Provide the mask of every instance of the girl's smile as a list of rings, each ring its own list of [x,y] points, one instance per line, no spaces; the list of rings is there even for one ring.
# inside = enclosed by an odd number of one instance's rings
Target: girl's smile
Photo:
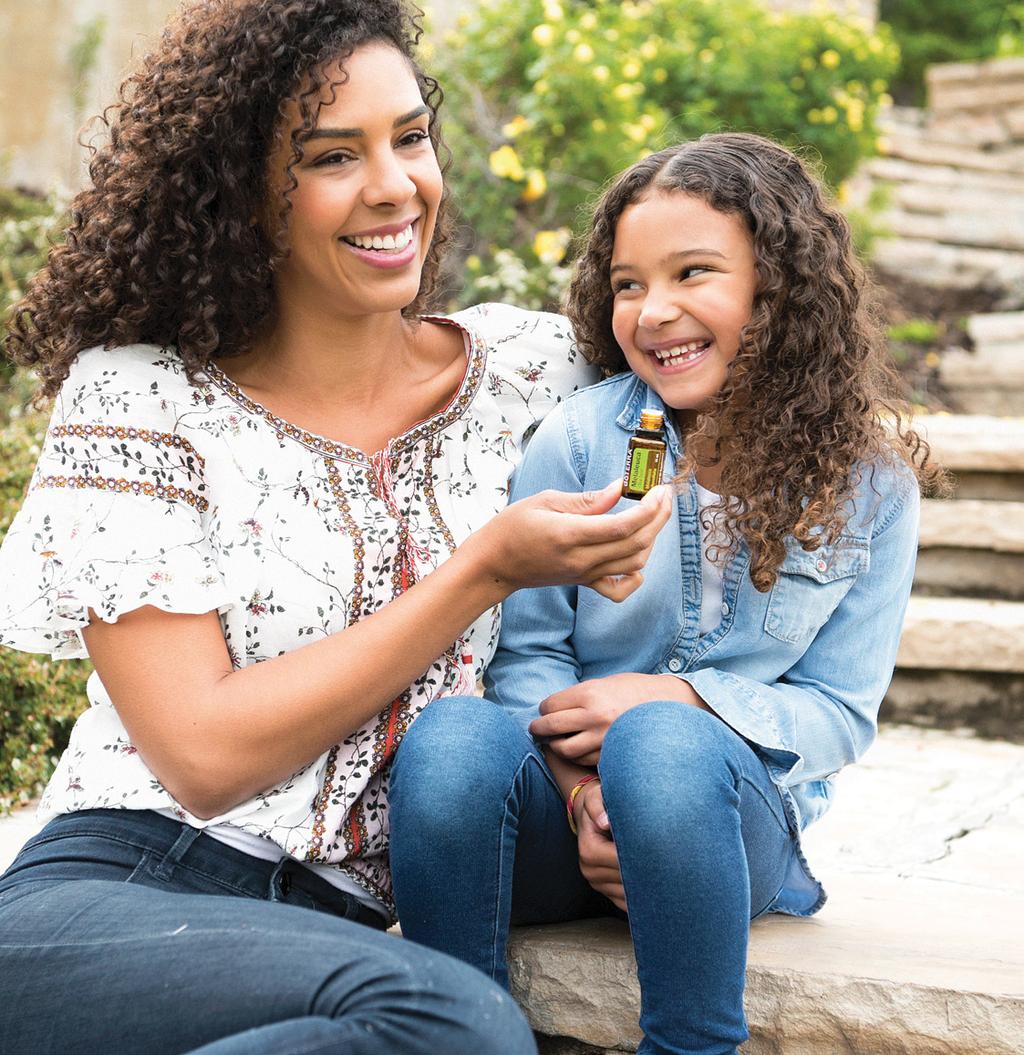
[[[753,243],[743,221],[736,215],[720,212],[695,195],[677,191],[656,191],[624,209],[617,223],[610,272],[614,294],[612,329],[631,369],[646,382],[674,409],[698,409],[720,390],[739,347],[742,330],[749,320],[757,281]]]

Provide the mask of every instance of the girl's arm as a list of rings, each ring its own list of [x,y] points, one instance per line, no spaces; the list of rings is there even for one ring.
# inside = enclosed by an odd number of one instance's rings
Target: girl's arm
[[[424,672],[476,618],[517,589],[567,580],[584,583],[639,570],[670,511],[668,503],[652,500],[617,516],[599,516],[617,500],[617,485],[592,494],[545,493],[510,506],[468,539],[444,564],[378,612],[323,640],[243,669],[233,670],[216,614],[172,614],[149,606],[127,613],[113,623],[94,621],[83,632],[91,658],[135,746],[161,783],[188,810],[202,819],[219,815],[258,792],[280,782],[366,722]],[[628,582],[601,586],[624,597],[631,589]]]

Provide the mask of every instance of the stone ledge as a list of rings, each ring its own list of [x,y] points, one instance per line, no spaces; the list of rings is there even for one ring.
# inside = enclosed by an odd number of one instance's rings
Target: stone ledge
[[[905,669],[978,671],[1016,673],[1024,672],[1024,603],[962,598],[914,597],[910,598],[896,665]]]
[[[949,500],[924,499],[921,510],[921,528],[919,545],[923,549],[938,547],[988,550],[1005,553],[1024,554],[1024,502],[997,502],[967,499]]]
[[[985,471],[1024,472],[1024,418],[1004,418],[975,415],[934,414],[917,416],[914,420],[914,427],[923,434],[932,447],[936,459],[950,471]]]
[[[770,917],[753,924],[748,968],[747,1012],[752,1034],[744,1055],[1011,1055],[1019,1052],[1024,1029],[1024,930],[1020,910],[1024,884],[1024,747],[896,727],[885,729],[863,763],[841,774],[836,803],[828,817],[808,831],[804,847],[831,895],[828,905],[813,919]],[[519,929],[510,956],[514,989],[540,1032],[603,1049],[634,1051],[639,1037],[636,1021],[640,1001],[626,926],[609,920]]]

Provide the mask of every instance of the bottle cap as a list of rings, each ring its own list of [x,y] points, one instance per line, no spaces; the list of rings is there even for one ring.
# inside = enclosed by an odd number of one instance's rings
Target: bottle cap
[[[640,429],[647,431],[657,431],[663,429],[664,419],[664,413],[660,410],[650,408],[646,408],[641,411],[640,424]]]

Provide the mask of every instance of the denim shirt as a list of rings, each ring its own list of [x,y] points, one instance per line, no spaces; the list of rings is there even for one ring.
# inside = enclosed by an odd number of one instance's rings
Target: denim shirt
[[[880,463],[864,467],[842,537],[808,552],[791,536],[775,585],[766,593],[757,592],[748,575],[750,552],[741,541],[725,567],[720,623],[701,636],[701,537],[695,479],[676,500],[676,514],[660,532],[644,572],[644,584],[620,604],[586,588],[556,587],[517,591],[504,603],[498,651],[485,676],[486,693],[525,725],[538,715],[541,700],[580,681],[626,672],[676,675],[689,683],[706,704],[761,756],[784,799],[796,845],[792,869],[773,910],[803,915],[816,911],[825,900],[799,849],[798,833],[828,810],[837,772],[860,757],[876,737],[878,710],[891,678],[916,560],[919,512],[919,490],[909,467]],[[570,396],[541,423],[513,479],[512,500],[549,488],[569,491],[598,490],[623,473],[628,441],[645,407],[665,409],[657,394],[632,373],[624,373]],[[680,455],[679,438],[669,424],[667,473]]]

